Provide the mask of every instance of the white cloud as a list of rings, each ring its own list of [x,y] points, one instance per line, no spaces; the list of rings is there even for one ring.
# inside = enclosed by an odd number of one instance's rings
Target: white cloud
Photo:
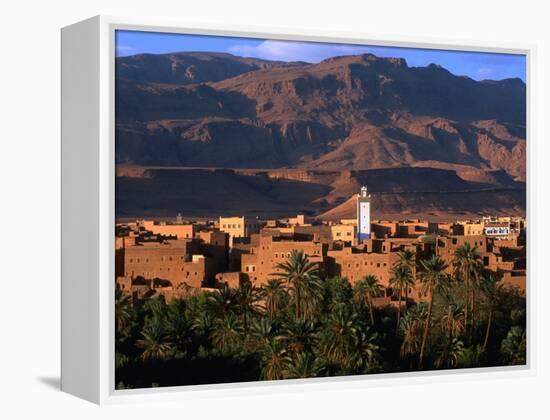
[[[260,58],[269,60],[292,61],[318,62],[330,57],[341,55],[350,55],[370,52],[372,48],[362,46],[329,44],[289,41],[266,40],[256,46],[243,44],[234,46],[229,49],[229,52],[239,56]]]
[[[496,73],[494,68],[485,67],[481,67],[477,69],[476,73],[478,77],[483,78],[489,77],[495,74]]]
[[[124,45],[117,45],[116,48],[116,55],[118,56],[129,55],[135,52],[137,50],[133,47]]]

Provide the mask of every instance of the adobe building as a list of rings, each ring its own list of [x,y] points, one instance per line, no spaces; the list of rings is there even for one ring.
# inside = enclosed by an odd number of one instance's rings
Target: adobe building
[[[440,224],[418,219],[414,219],[412,220],[391,221],[379,220],[371,222],[372,234],[378,238],[390,237],[407,238],[417,238],[424,235],[434,233],[438,233],[438,225]]]
[[[495,240],[493,243],[493,250],[489,256],[489,262],[488,267],[491,271],[496,272],[501,276],[503,285],[510,287],[514,287],[519,288],[520,292],[525,293],[526,283],[526,273],[527,263],[525,246],[519,245],[514,245],[513,241],[507,240]]]
[[[310,225],[312,224],[312,220],[304,215],[300,214],[295,217],[288,218],[285,223],[290,226],[305,226]]]
[[[482,259],[484,268],[500,274],[506,287],[515,287],[524,293],[526,281],[525,220],[518,218],[485,218],[475,221],[458,221],[454,223],[434,223],[422,220],[384,221],[371,221],[371,197],[364,186],[357,196],[357,217],[353,219],[342,219],[339,223],[308,220],[302,215],[286,219],[272,220],[262,228],[259,220],[242,217],[220,217],[217,226],[186,224],[180,218],[176,224],[156,223],[152,221],[142,221],[135,224],[120,224],[116,226],[116,286],[140,300],[160,295],[167,300],[188,295],[206,287],[219,287],[224,284],[237,288],[243,281],[251,281],[261,287],[277,272],[276,265],[287,261],[293,251],[301,251],[322,271],[323,275],[344,277],[353,285],[368,274],[376,275],[385,291],[374,304],[396,306],[396,293],[390,286],[391,270],[399,261],[398,251],[409,250],[415,254],[417,263],[436,253],[448,264],[448,272],[452,274],[455,251],[466,243],[476,248]],[[409,299],[418,301],[426,298],[419,295],[419,288],[411,287],[407,292]],[[416,282],[417,273],[415,268],[412,275]],[[436,241],[423,240],[432,236]]]
[[[400,261],[398,252],[408,250],[414,253],[417,260],[428,257],[433,252],[431,246],[415,240],[406,238],[377,239],[372,238],[355,247],[346,247],[339,249],[332,249],[328,251],[325,261],[328,276],[338,276],[346,278],[353,285],[368,275],[373,275],[377,277],[383,288],[383,293],[375,303],[379,306],[390,305],[395,306],[396,292],[391,289],[390,282],[392,274],[391,270]],[[420,300],[419,289],[412,287],[406,293],[411,300]],[[416,268],[412,272],[413,278],[416,282],[417,275]]]
[[[479,221],[457,221],[453,228],[453,234],[457,235],[472,236],[478,236],[484,234],[484,222],[477,220]]]
[[[260,230],[260,236],[271,236],[290,239],[297,241],[315,241],[330,245],[333,241],[333,236],[331,226],[327,224],[307,224],[303,225],[281,226],[275,228],[271,227],[265,227]],[[354,227],[347,226],[342,230],[352,231]]]
[[[503,273],[502,278],[502,283],[504,287],[515,288],[521,293],[525,296],[527,279],[525,270],[518,270],[516,271],[512,271]]]
[[[211,260],[211,268],[216,273],[222,272],[227,270],[229,261],[229,236],[227,233],[216,230],[201,230],[196,233],[195,236],[200,242],[199,249],[199,253],[207,257]]]
[[[290,257],[292,250],[301,251],[308,256],[310,262],[317,264],[320,269],[323,268],[323,257],[326,253],[327,245],[320,242],[310,241],[299,241],[291,240],[269,235],[259,235],[259,244],[251,247],[249,253],[241,254],[241,272],[247,275],[248,279],[256,285],[266,284],[269,279],[273,277],[272,274],[280,271],[275,268],[277,264],[285,262]]]
[[[437,223],[434,223],[435,227],[434,229],[430,228],[430,233],[434,233],[438,235],[445,236],[454,234],[453,233],[453,229],[455,224],[450,222],[441,222]]]
[[[248,218],[243,216],[229,217],[223,217],[219,216],[219,230],[228,234],[229,236],[229,246],[232,247],[235,238],[245,238],[249,236],[253,233],[259,232],[260,228],[259,222],[255,219]]]
[[[383,221],[377,220],[379,221],[372,222],[371,225],[372,232],[377,238],[392,237],[396,237],[398,230],[398,222]]]
[[[506,239],[512,235],[512,230],[509,222],[489,222],[484,225],[484,234],[488,237],[499,239]]]
[[[224,284],[232,288],[238,288],[243,282],[247,280],[247,276],[243,273],[239,271],[235,272],[224,272],[216,274],[216,287],[220,287]]]
[[[169,236],[174,237],[178,239],[184,239],[193,238],[199,227],[195,224],[168,224],[164,222],[159,223],[151,220],[144,220],[139,222],[139,226],[143,227],[147,231],[149,231],[156,235]]]
[[[171,287],[178,290],[181,286],[199,288],[204,284],[213,283],[215,279],[215,274],[226,270],[227,258],[227,235],[221,232],[202,232],[202,239],[196,238],[190,239],[140,242],[127,246],[116,251],[116,263],[117,287],[125,291],[133,291],[136,279],[141,278],[144,286],[149,285],[152,289],[155,281],[163,281],[163,287]]]
[[[329,245],[332,243],[333,239],[331,226],[324,224],[318,224],[316,225],[312,225],[296,226],[292,227],[292,234],[286,236],[298,241],[311,241],[320,242],[324,244]],[[286,233],[281,229],[280,229],[281,233]]]
[[[354,246],[357,244],[357,226],[354,224],[335,224],[330,226],[331,236],[331,242],[342,241],[351,245]]]
[[[330,276],[339,276],[347,279],[353,285],[364,277],[369,274],[374,275],[378,278],[382,286],[389,289],[390,272],[391,268],[400,260],[396,252],[389,252],[379,253],[353,247],[346,247],[340,250],[329,250],[327,256],[327,274]]]
[[[403,238],[415,238],[425,234],[429,233],[430,229],[430,222],[418,219],[413,220],[407,220],[398,222],[397,225],[398,230],[396,236]]]
[[[130,278],[142,277],[146,279],[153,279],[157,278],[170,281],[174,287],[184,282],[193,287],[200,287],[203,281],[209,277],[210,262],[202,255],[198,254],[200,250],[200,244],[198,240],[171,240],[163,242],[146,242],[123,248],[123,264],[121,268],[123,277]]]
[[[473,248],[475,247],[482,260],[484,266],[489,265],[489,258],[490,246],[485,235],[475,235],[465,236],[453,235],[446,237],[437,237],[437,253],[448,265],[447,271],[451,273],[453,269],[453,262],[456,250],[460,247],[467,243]]]

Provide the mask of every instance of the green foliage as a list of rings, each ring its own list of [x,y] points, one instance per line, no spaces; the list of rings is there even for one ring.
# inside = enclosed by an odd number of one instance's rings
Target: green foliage
[[[425,296],[429,296],[429,300],[428,309],[419,356],[419,367],[423,367],[424,355],[431,324],[432,313],[434,298],[437,295],[441,296],[446,295],[449,291],[450,284],[448,275],[444,272],[447,266],[443,260],[435,255],[429,259],[421,262],[423,270],[420,274],[421,286],[421,294]]]
[[[123,367],[129,363],[130,359],[127,355],[119,352],[116,352],[115,355],[115,368],[119,368]]]
[[[502,342],[500,351],[503,359],[506,364],[513,365],[522,365],[526,364],[526,336],[524,330],[518,326],[512,326],[506,337]]]
[[[454,276],[456,280],[464,283],[465,287],[465,295],[464,299],[465,313],[465,328],[467,331],[470,323],[471,325],[471,336],[472,342],[475,338],[476,308],[477,295],[480,287],[480,278],[483,268],[482,260],[478,252],[476,247],[473,247],[467,242],[455,250],[453,261]]]
[[[308,320],[291,318],[285,321],[279,339],[285,343],[286,347],[291,355],[295,356],[300,353],[307,352],[311,352],[317,340],[317,334],[318,330],[313,321]]]
[[[465,313],[462,304],[456,304],[452,302],[448,304],[448,309],[441,319],[441,326],[444,331],[448,331],[449,339],[451,340],[460,336],[461,336],[464,331],[465,325]]]
[[[261,362],[262,366],[261,375],[261,379],[272,380],[283,379],[286,367],[290,360],[284,347],[279,340],[269,340],[263,347],[261,353]]]
[[[277,315],[288,302],[288,296],[285,291],[282,279],[269,279],[267,284],[262,287],[260,291],[261,297],[264,303],[264,309],[270,318],[277,316]]]
[[[344,278],[338,277],[333,277],[325,280],[323,284],[324,286],[324,296],[325,306],[326,310],[331,311],[340,304],[349,302],[353,296],[353,291],[351,286],[348,280]]]
[[[234,297],[236,308],[236,312],[240,315],[244,331],[248,333],[249,320],[260,313],[259,296],[260,298],[260,290],[258,289],[249,282],[242,282],[237,289]]]
[[[462,351],[458,356],[457,365],[458,368],[470,368],[481,367],[485,365],[486,355],[481,346],[477,345],[473,345],[475,346],[465,347]]]
[[[130,296],[123,294],[121,290],[116,289],[115,294],[115,307],[116,329],[117,338],[124,338],[129,335],[132,324],[135,320],[135,312],[133,308]]]
[[[359,280],[355,285],[353,289],[353,297],[356,304],[361,308],[366,305],[368,306],[371,325],[374,325],[374,308],[373,299],[381,295],[383,289],[377,277],[373,275],[366,275],[363,279]]]
[[[408,266],[402,265],[398,265],[393,267],[391,271],[390,286],[398,290],[399,296],[403,296],[406,289],[414,286],[414,282],[411,270]]]
[[[213,331],[211,335],[212,343],[215,349],[219,350],[223,354],[230,354],[238,352],[242,343],[242,338],[244,330],[241,320],[233,313],[229,312],[219,319],[214,322]]]
[[[417,356],[420,352],[422,341],[422,337],[428,313],[426,304],[418,304],[406,313],[400,326],[403,337],[402,343],[400,349],[400,353],[401,357],[406,358]]]
[[[455,337],[454,337],[448,341],[448,342],[440,351],[435,359],[434,363],[434,367],[439,368],[453,368],[457,366],[459,359],[464,351],[464,347],[463,342],[459,340]]]
[[[253,320],[249,334],[250,337],[249,342],[249,346],[254,349],[262,349],[264,345],[268,343],[276,337],[276,328],[273,322],[270,318],[261,317]]]
[[[284,372],[284,377],[289,379],[302,378],[310,378],[320,376],[323,371],[324,371],[325,367],[322,361],[310,353],[300,352],[291,359],[288,359]]]
[[[149,322],[143,329],[141,333],[141,338],[136,343],[137,347],[143,350],[141,356],[142,360],[153,359],[163,359],[172,351],[172,343],[168,340],[168,336],[161,322],[155,319]]]
[[[376,307],[373,300],[384,292],[376,276],[368,275],[352,286],[344,277],[323,278],[304,253],[293,252],[287,262],[277,265],[278,271],[261,289],[245,281],[235,289],[225,285],[219,290],[199,293],[184,299],[174,299],[168,305],[162,299],[151,299],[135,306],[130,297],[117,291],[115,302],[117,340],[115,358],[117,389],[190,384],[270,380],[402,371],[524,364],[526,359],[525,314],[525,298],[517,289],[503,288],[497,274],[477,271],[475,249],[463,249],[455,256],[452,279],[447,273],[445,263],[437,256],[416,262],[414,254],[402,250],[392,273],[392,287],[403,298],[411,284],[412,273],[417,271],[424,302],[396,307]]]
[[[320,355],[328,362],[346,372],[351,370],[356,361],[358,354],[360,334],[360,326],[357,320],[357,313],[350,307],[340,303],[327,318],[319,335],[319,347]]]
[[[401,262],[394,266],[391,270],[390,286],[396,290],[398,295],[397,329],[399,329],[400,320],[401,316],[401,304],[403,296],[408,294],[408,289],[414,286],[414,282],[412,272],[410,267],[405,262]],[[408,258],[403,256],[402,258]]]
[[[312,318],[315,314],[322,299],[323,293],[323,287],[316,264],[310,262],[307,256],[301,251],[293,250],[287,261],[278,264],[274,267],[279,271],[271,276],[282,281],[286,284],[291,302],[295,308],[295,314],[296,318]]]
[[[117,391],[118,390],[131,389],[132,387],[128,385],[127,386],[124,382],[120,381],[116,386]]]

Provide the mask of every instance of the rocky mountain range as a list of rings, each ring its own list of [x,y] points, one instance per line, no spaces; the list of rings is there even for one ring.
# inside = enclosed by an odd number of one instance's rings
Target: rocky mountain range
[[[411,194],[432,194],[430,212],[443,214],[520,213],[525,211],[526,151],[526,84],[519,79],[477,81],[452,74],[441,66],[411,67],[401,58],[380,58],[370,54],[329,58],[317,64],[280,62],[238,57],[227,54],[198,52],[122,57],[116,59],[116,161],[120,168],[117,179],[117,214],[130,216],[146,210],[152,214],[174,214],[179,211],[212,215],[221,211],[195,190],[196,206],[186,205],[187,183],[191,176],[205,190],[209,188],[215,169],[230,173],[234,183],[227,185],[239,199],[240,207],[233,212],[253,214],[275,208],[278,214],[300,210],[315,214],[324,213],[346,201],[363,182],[380,195],[401,194],[404,198],[394,205],[390,199],[378,216],[407,212],[423,215],[422,206],[406,206]],[[471,191],[484,192],[482,203],[466,197]],[[277,182],[296,183],[286,192]],[[146,206],[140,202],[140,194],[155,202]],[[173,187],[177,192],[169,198],[164,193]],[[132,166],[146,169],[131,171]]]

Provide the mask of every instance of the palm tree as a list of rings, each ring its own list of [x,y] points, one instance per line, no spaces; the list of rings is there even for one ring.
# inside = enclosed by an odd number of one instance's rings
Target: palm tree
[[[439,257],[435,255],[428,259],[421,262],[423,269],[420,275],[420,279],[422,284],[421,292],[424,296],[429,295],[428,313],[427,314],[420,352],[419,359],[419,367],[422,368],[423,361],[426,344],[429,332],[432,313],[434,297],[437,294],[443,295],[448,288],[448,277],[444,270],[447,268],[447,264]]]
[[[358,347],[358,343],[357,314],[344,305],[339,305],[329,316],[321,333],[319,346],[322,356],[329,361],[340,365],[347,368],[353,364],[354,357]]]
[[[506,337],[502,342],[500,351],[505,362],[509,365],[521,365],[526,363],[526,337],[525,332],[520,326],[512,326]]]
[[[465,323],[464,325],[465,315],[464,310],[462,305],[457,305],[453,303],[449,303],[447,313],[442,317],[441,321],[441,325],[444,331],[448,331],[449,342],[456,338],[460,336],[464,331]]]
[[[397,289],[398,293],[398,299],[399,301],[398,306],[397,323],[396,328],[399,329],[399,326],[401,314],[401,305],[403,293],[404,290],[408,290],[409,286],[414,286],[414,282],[411,270],[408,266],[398,264],[391,269],[390,287]]]
[[[459,340],[456,337],[451,339],[449,343],[443,348],[436,358],[434,363],[435,367],[440,368],[453,368],[457,366],[459,359],[464,351],[464,347],[463,342]]]
[[[143,349],[141,356],[142,360],[153,359],[161,359],[167,356],[167,355],[172,349],[172,345],[168,340],[167,335],[162,326],[157,322],[151,322],[142,329],[141,334],[142,338],[136,341],[136,347]]]
[[[221,288],[208,294],[207,303],[208,309],[214,314],[218,316],[223,316],[223,315],[235,310],[237,305],[237,294],[236,290],[230,287],[225,283]]]
[[[270,318],[273,318],[283,306],[285,302],[285,292],[282,280],[278,279],[269,279],[267,284],[262,287],[261,291],[261,295],[264,301],[265,309]]]
[[[294,357],[288,360],[284,372],[284,376],[289,379],[296,378],[307,378],[316,377],[320,375],[324,368],[323,364],[311,354],[306,352],[300,352]]]
[[[257,350],[262,348],[275,338],[275,329],[272,320],[268,318],[263,317],[261,318],[253,319],[251,324],[250,333],[252,340],[251,344],[253,348]]]
[[[185,352],[188,347],[192,337],[192,324],[185,315],[186,304],[184,300],[178,299],[174,299],[167,307],[165,319],[166,332],[169,339],[180,351]]]
[[[211,337],[213,346],[223,353],[229,353],[235,351],[241,343],[241,338],[243,331],[242,323],[233,313],[229,313],[214,322],[214,328]]]
[[[487,311],[488,312],[487,325],[483,344],[482,351],[485,351],[487,347],[490,331],[492,324],[494,308],[496,302],[502,291],[503,287],[498,278],[493,275],[486,275],[481,278],[480,286],[483,294],[485,297],[488,306]]]
[[[469,308],[472,307],[472,337],[473,337],[475,325],[475,290],[480,273],[483,265],[476,247],[472,248],[468,242],[466,242],[455,250],[453,261],[454,273],[456,278],[464,282],[466,287],[465,308],[465,329],[468,330],[469,314]],[[470,293],[472,296],[471,305],[470,302]],[[471,294],[470,291],[471,287],[473,289]]]
[[[347,278],[343,278],[339,276],[328,278],[323,282],[324,292],[325,304],[328,311],[332,311],[335,307],[342,303],[346,303],[350,301],[353,296],[353,292],[352,287]]]
[[[287,348],[291,354],[296,355],[300,353],[310,351],[315,342],[316,336],[316,330],[314,322],[310,320],[300,319],[290,319],[285,325],[280,338],[285,342]]]
[[[214,317],[210,313],[206,311],[202,311],[195,316],[192,320],[191,327],[195,334],[205,336],[209,336],[212,331],[214,323]]]
[[[415,267],[416,269],[416,257],[415,253],[408,249],[404,249],[406,250],[399,251],[397,255],[398,255],[399,259],[399,264],[405,266],[409,267],[412,271]]]
[[[380,348],[377,343],[378,337],[376,333],[370,333],[368,326],[365,331],[361,331],[358,335],[358,350],[357,354],[358,360],[357,366],[361,372],[368,373],[376,371],[379,367],[379,352]]]
[[[413,287],[414,285],[414,280],[416,268],[416,254],[412,251],[408,249],[403,250],[398,252],[399,261],[398,264],[409,268],[413,276]],[[407,302],[408,300],[408,286],[405,290],[405,296]]]
[[[271,275],[274,277],[283,280],[286,284],[295,307],[295,314],[296,318],[309,318],[314,314],[316,305],[320,301],[322,294],[322,287],[316,263],[311,263],[306,255],[301,251],[293,250],[289,258],[285,262],[277,264],[275,268],[280,271]]]
[[[415,306],[405,314],[401,323],[401,330],[403,334],[403,341],[400,350],[400,355],[402,358],[414,356],[419,354],[422,342],[422,338],[425,322],[427,318],[427,309],[425,304],[422,303]]]
[[[270,340],[265,345],[261,353],[261,362],[262,366],[261,373],[261,378],[265,380],[277,380],[283,378],[286,367],[289,362],[289,359],[286,354],[286,351],[282,345],[278,340]]]
[[[484,366],[484,353],[481,348],[481,347],[477,345],[472,345],[474,346],[465,347],[460,354],[457,361],[457,367],[462,368],[467,368],[480,367]]]
[[[237,311],[241,314],[242,324],[246,334],[248,331],[248,323],[250,317],[260,313],[259,300],[259,290],[249,282],[242,282],[236,291],[235,296],[235,303]]]
[[[131,297],[125,294],[120,290],[118,288],[115,292],[115,306],[116,328],[117,336],[121,335],[126,328],[130,323],[134,316],[134,311],[132,306]]]
[[[377,297],[381,294],[382,288],[377,277],[373,275],[366,275],[365,277],[357,282],[354,287],[354,297],[357,303],[365,303],[368,305],[370,314],[371,325],[374,325],[373,304],[373,298]]]
[[[151,321],[159,322],[160,323],[164,322],[165,317],[166,313],[166,305],[164,301],[161,297],[154,298],[148,299],[144,307],[147,313],[148,313],[147,318]]]

